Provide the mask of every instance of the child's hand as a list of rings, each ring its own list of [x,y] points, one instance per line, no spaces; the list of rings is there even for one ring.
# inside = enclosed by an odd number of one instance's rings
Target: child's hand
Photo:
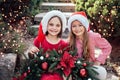
[[[30,49],[29,53],[33,54],[37,52],[39,52],[39,50],[36,46],[32,46]]]

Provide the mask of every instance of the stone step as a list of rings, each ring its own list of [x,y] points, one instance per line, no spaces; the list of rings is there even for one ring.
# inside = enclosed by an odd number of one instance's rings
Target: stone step
[[[75,7],[75,4],[71,3],[52,3],[48,2],[46,3],[44,2],[40,5],[45,6],[65,6],[63,7],[70,6],[68,7],[72,6]]]
[[[62,38],[65,39],[68,37],[69,33],[69,31],[67,27],[64,32],[62,34]],[[33,30],[34,28],[38,34],[38,31],[39,25],[33,25],[29,27]],[[35,36],[37,36],[36,33]]]
[[[64,12],[74,12],[75,10],[75,4],[71,3],[50,3],[46,2],[48,3],[43,2],[40,7],[41,12],[46,12],[50,10],[57,9],[55,10],[60,10]]]
[[[42,12],[44,13],[40,13],[36,15],[35,16],[34,21],[40,22],[43,17],[46,13],[47,12]],[[66,16],[66,20],[67,19],[70,17],[73,12],[64,12],[62,13]]]
[[[71,0],[43,0],[43,2],[67,2],[68,3],[69,2],[70,4]]]
[[[39,25],[31,25],[33,26],[29,26],[32,28],[39,28]]]

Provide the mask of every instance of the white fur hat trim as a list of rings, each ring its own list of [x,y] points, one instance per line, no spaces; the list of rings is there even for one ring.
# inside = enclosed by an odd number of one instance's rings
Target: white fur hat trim
[[[56,16],[60,17],[60,18],[62,21],[62,32],[64,32],[66,27],[66,18],[64,14],[60,11],[56,10],[52,10],[54,11],[51,11],[47,13],[46,14],[43,18],[41,22],[42,22],[42,28],[44,33],[46,33],[47,29],[48,21],[49,21],[51,17]]]
[[[87,31],[89,27],[89,23],[88,19],[84,16],[79,14],[78,15],[74,14],[76,15],[72,15],[68,20],[68,28],[70,32],[71,25],[73,21],[77,20],[81,22],[84,27],[85,25],[85,27]]]

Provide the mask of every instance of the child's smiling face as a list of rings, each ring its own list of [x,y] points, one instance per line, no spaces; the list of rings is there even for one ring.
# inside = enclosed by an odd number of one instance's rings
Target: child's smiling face
[[[85,31],[85,27],[82,25],[83,24],[76,20],[72,22],[71,26],[71,30],[73,33],[74,34],[79,37],[80,36],[82,36]]]
[[[58,35],[61,31],[62,26],[60,21],[58,17],[54,17],[51,19],[50,20],[48,23],[47,28],[48,34],[55,36],[59,36]]]

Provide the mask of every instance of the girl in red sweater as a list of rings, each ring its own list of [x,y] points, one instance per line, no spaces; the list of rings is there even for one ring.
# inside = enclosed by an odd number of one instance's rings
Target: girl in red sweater
[[[55,49],[56,50],[62,50],[69,45],[64,41],[61,39],[62,33],[63,32],[64,32],[66,25],[66,19],[63,13],[59,11],[55,10],[48,12],[43,18],[40,24],[39,31],[38,30],[38,35],[34,40],[34,46],[32,46],[31,50],[30,48],[30,53],[34,54],[35,52],[39,52],[39,49],[40,47],[44,49],[44,52],[46,52],[46,51]],[[47,74],[43,74],[40,79],[41,80],[49,80],[47,79],[54,80],[63,80],[63,78],[57,73],[45,73]]]
[[[64,32],[66,25],[66,19],[63,13],[59,11],[55,10],[52,11],[48,12],[43,18],[40,24],[39,31],[38,30],[38,35],[34,40],[34,46],[30,49],[30,53],[33,53],[38,52],[40,47],[41,47],[45,50],[44,51],[56,49],[55,50],[61,49],[61,50],[69,45],[64,41],[61,39],[62,33],[63,32]]]

